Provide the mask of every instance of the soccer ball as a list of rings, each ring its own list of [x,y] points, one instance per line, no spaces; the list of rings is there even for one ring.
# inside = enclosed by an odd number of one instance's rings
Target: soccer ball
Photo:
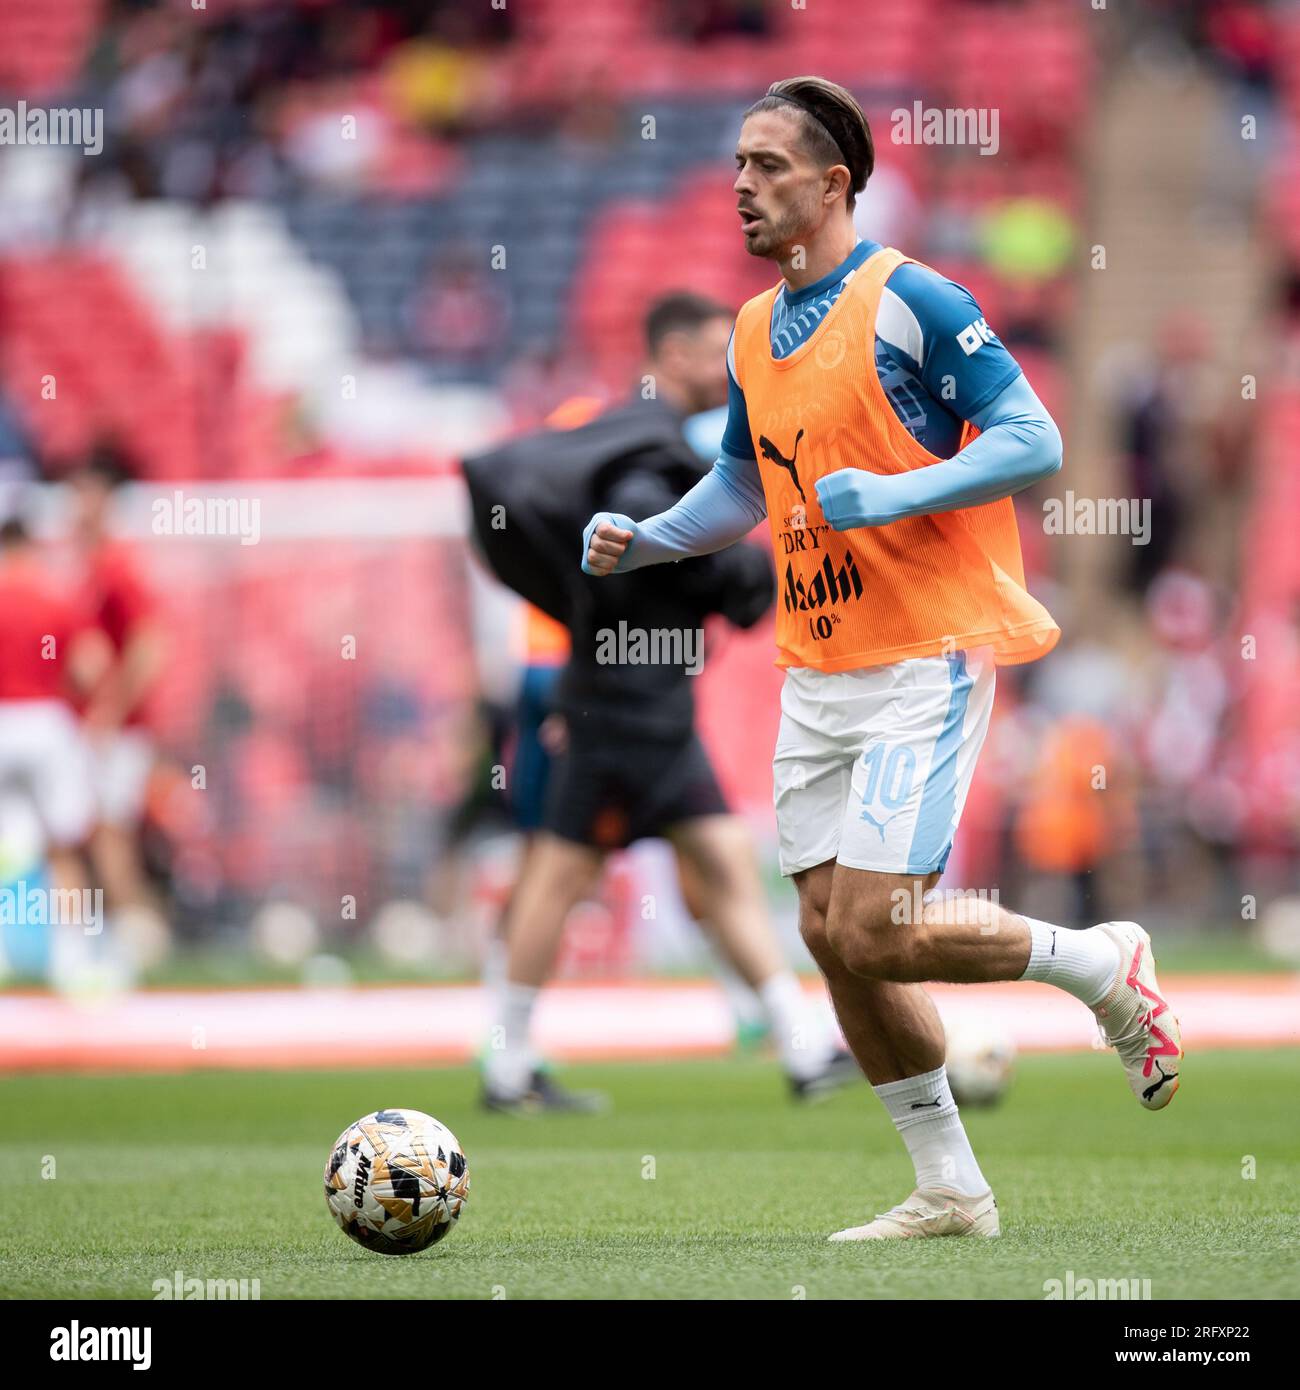
[[[1007,1035],[985,1025],[955,1025],[947,1029],[947,1076],[954,1099],[962,1106],[992,1106],[1002,1099],[1012,1079],[1016,1054],[1014,1045]]]
[[[347,1235],[367,1249],[392,1256],[418,1253],[442,1239],[453,1229],[469,1194],[470,1180],[464,1152],[455,1136],[435,1118],[416,1110],[386,1109],[368,1115],[348,1127],[334,1144],[324,1172],[324,1193],[331,1214]]]

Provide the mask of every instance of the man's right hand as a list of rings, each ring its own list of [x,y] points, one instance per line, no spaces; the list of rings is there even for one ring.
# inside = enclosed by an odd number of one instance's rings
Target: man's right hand
[[[582,568],[585,573],[595,576],[604,576],[614,573],[636,534],[636,524],[631,518],[619,513],[602,512],[594,515],[584,531]]]

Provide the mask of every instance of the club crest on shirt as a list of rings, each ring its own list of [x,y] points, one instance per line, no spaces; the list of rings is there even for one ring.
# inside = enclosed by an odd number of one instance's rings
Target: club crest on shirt
[[[826,329],[814,339],[814,360],[819,367],[828,370],[834,369],[840,364],[846,354],[847,344],[844,334],[837,329]]]

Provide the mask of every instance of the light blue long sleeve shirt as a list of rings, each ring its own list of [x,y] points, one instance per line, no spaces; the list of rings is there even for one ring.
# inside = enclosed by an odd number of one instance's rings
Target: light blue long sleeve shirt
[[[952,458],[898,475],[880,475],[849,467],[820,479],[817,485],[819,501],[829,524],[837,531],[980,504],[1011,495],[1060,470],[1063,446],[1058,429],[1022,374],[971,418],[981,434]],[[707,475],[672,508],[638,523],[618,514],[601,513],[591,519],[583,537],[583,564],[591,534],[600,520],[609,520],[635,534],[616,568],[616,573],[720,550],[743,538],[766,517],[766,501],[756,459],[737,459],[724,452]]]
[[[829,524],[838,531],[984,503],[1015,493],[1060,469],[1062,448],[1059,432],[1010,353],[991,330],[970,292],[927,267],[907,262],[895,269],[882,291],[871,361],[862,368],[875,371],[896,416],[911,435],[943,461],[899,475],[881,476],[856,467],[839,470],[817,481],[818,501]],[[766,502],[747,418],[747,407],[728,348],[729,403],[720,455],[709,474],[671,509],[638,523],[605,512],[592,519],[584,534],[583,565],[590,536],[601,519],[612,519],[635,535],[616,572],[717,551],[740,539],[765,518]],[[814,335],[856,271],[880,246],[860,240],[845,261],[822,279],[796,292],[785,286],[774,300],[770,330],[772,356],[783,359]],[[965,449],[955,450],[966,419],[982,431]]]

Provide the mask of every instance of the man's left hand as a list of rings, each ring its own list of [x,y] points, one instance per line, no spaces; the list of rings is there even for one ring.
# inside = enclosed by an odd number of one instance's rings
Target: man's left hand
[[[891,479],[859,468],[843,468],[818,479],[815,486],[822,511],[833,530],[842,531],[859,527],[884,525],[896,518],[891,509]]]

